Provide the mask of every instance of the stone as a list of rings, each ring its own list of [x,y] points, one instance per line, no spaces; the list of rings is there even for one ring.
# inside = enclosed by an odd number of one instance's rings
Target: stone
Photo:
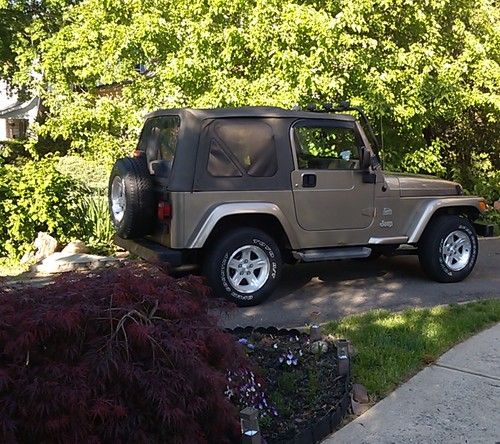
[[[500,199],[494,202],[494,209],[498,211],[500,211]]]
[[[35,254],[35,260],[38,262],[54,253],[57,250],[58,244],[57,240],[48,234],[43,232],[39,232],[34,242],[34,245],[37,250]]]
[[[89,253],[89,249],[83,241],[79,240],[76,240],[69,243],[63,248],[61,252],[64,253]]]
[[[352,411],[355,416],[359,416],[363,414],[372,407],[370,406],[372,405],[356,402],[352,396],[351,398],[351,405]]]
[[[366,389],[363,385],[356,383],[354,383],[352,388],[352,392],[353,398],[356,402],[363,404],[369,403],[370,402],[368,394]]]
[[[90,270],[115,264],[121,260],[113,257],[102,256],[80,253],[69,253],[57,252],[44,259],[40,265],[36,266],[36,271],[42,273],[56,273],[79,270]]]
[[[324,341],[321,340],[313,342],[310,346],[310,349],[312,353],[317,354],[322,354],[327,352],[328,350],[328,343]]]
[[[26,252],[22,257],[20,260],[20,264],[24,264],[23,265],[33,261],[35,258],[35,253],[31,252]]]

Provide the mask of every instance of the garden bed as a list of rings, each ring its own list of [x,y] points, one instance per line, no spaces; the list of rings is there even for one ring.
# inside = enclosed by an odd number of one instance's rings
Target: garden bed
[[[349,403],[349,376],[339,374],[337,352],[334,341],[325,337],[319,342],[312,341],[309,335],[295,330],[238,328],[232,331],[256,367],[255,375],[228,375],[234,386],[227,386],[234,401],[239,402],[240,407],[251,405],[259,410],[259,423],[263,437],[267,443],[311,443],[318,442],[335,429],[345,414]]]

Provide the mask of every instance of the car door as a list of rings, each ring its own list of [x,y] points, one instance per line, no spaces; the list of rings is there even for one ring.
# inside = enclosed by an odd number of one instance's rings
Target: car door
[[[361,162],[362,140],[354,121],[332,120],[304,120],[297,121],[291,128],[292,145],[296,158],[296,168],[291,175],[296,216],[298,223],[304,230],[313,231],[363,229],[371,225],[374,217],[374,199],[375,185],[371,183],[364,183]]]

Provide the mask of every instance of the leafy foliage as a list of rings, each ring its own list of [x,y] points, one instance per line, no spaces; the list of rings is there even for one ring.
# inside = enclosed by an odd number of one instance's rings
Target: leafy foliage
[[[109,215],[107,193],[93,192],[89,189],[84,189],[79,199],[75,213],[74,222],[79,221],[79,236],[93,251],[108,254],[113,247],[112,241],[115,231],[112,225]]]
[[[404,157],[429,145],[443,132],[458,134],[463,123],[470,129],[473,120],[483,120],[487,145],[475,141],[464,146],[456,136],[451,146],[454,150],[498,153],[499,80],[500,40],[498,29],[500,13],[492,0],[434,0],[425,3],[415,0],[393,3],[385,0],[327,1],[312,2],[241,0],[228,3],[220,0],[201,1],[143,0],[86,0],[76,3],[58,0],[63,14],[55,14],[51,27],[58,30],[47,35],[44,15],[35,16],[23,32],[35,43],[18,44],[13,51],[18,68],[13,77],[15,83],[35,88],[50,109],[50,116],[40,130],[43,134],[70,139],[74,151],[108,158],[132,147],[142,112],[162,107],[187,106],[224,106],[254,104],[290,106],[314,101],[350,99],[366,108],[373,119],[383,125],[386,144],[385,159],[389,166],[398,167]],[[34,69],[40,76],[31,76]]]
[[[440,175],[461,182],[467,191],[484,195],[491,201],[498,193],[498,179],[494,172],[500,170],[500,10],[494,0],[442,0],[391,2],[387,0],[280,1],[164,0],[0,0],[0,77],[6,78],[14,88],[39,95],[48,114],[33,127],[41,141],[26,149],[34,155],[56,150],[93,161],[108,169],[114,160],[133,150],[144,113],[161,107],[212,107],[246,105],[274,105],[287,107],[315,102],[348,100],[364,107],[385,144],[381,155],[387,168]]]
[[[49,156],[37,161],[30,160],[21,165],[11,164],[0,165],[0,255],[17,256],[26,251],[36,236],[36,231],[46,231],[54,235],[62,242],[69,240],[78,228],[73,217],[77,199],[77,186],[71,179],[58,172],[56,168],[57,157]]]
[[[234,338],[218,328],[215,318],[208,314],[209,302],[208,291],[201,279],[193,276],[177,280],[151,267],[132,265],[119,269],[108,269],[87,277],[62,276],[55,284],[37,289],[0,290],[0,442],[160,442],[179,443],[230,442],[237,438],[239,432],[237,411],[225,396],[227,370],[247,368],[248,362]]]

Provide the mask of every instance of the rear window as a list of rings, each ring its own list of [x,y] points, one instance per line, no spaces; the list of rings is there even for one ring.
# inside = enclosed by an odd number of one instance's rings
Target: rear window
[[[266,123],[252,119],[222,119],[216,122],[212,134],[214,136],[210,142],[210,150],[207,170],[214,177],[238,177],[245,173],[250,176],[259,177],[270,177],[277,173],[277,160],[274,136],[272,128]]]
[[[180,118],[177,116],[162,116],[148,119],[145,123],[139,142],[138,149],[145,152],[149,163],[156,160],[164,160],[172,162],[174,158],[177,144],[180,125]]]

